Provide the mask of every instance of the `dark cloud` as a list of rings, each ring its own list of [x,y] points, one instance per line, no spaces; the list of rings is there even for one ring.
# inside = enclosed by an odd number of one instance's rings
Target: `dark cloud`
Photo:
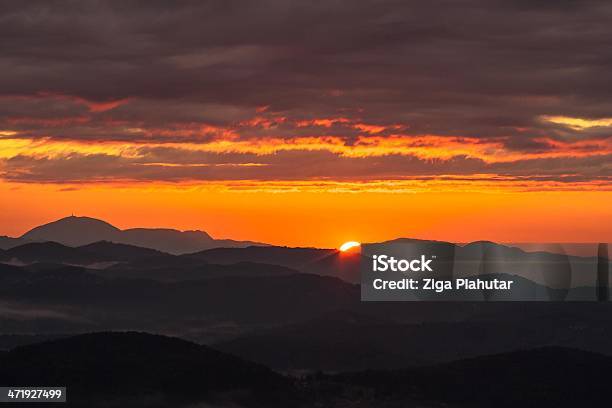
[[[0,176],[10,181],[54,183],[77,183],[97,181],[165,181],[170,182],[246,180],[273,181],[325,180],[348,181],[405,180],[418,180],[424,177],[437,177],[482,175],[482,180],[535,181],[553,181],[565,183],[597,181],[610,183],[612,179],[612,155],[604,155],[569,158],[549,158],[521,160],[503,163],[487,163],[482,160],[463,156],[456,156],[450,159],[425,159],[410,155],[390,155],[374,157],[345,157],[326,151],[284,151],[271,154],[207,153],[186,150],[179,148],[156,147],[139,149],[136,156],[130,157],[101,154],[79,154],[73,153],[52,158],[44,157],[37,158],[25,155],[19,155],[0,162]]]
[[[330,135],[342,137],[349,145],[366,132],[350,124],[360,123],[389,127],[378,134],[461,136],[500,141],[507,150],[532,153],[555,150],[553,141],[568,142],[610,139],[610,127],[579,129],[542,120],[543,115],[598,119],[612,116],[612,4],[604,1],[573,1],[551,2],[479,0],[421,2],[411,1],[335,1],[315,2],[272,0],[253,2],[228,0],[220,1],[4,1],[0,6],[0,128],[19,132],[17,137],[43,137],[95,141],[118,140],[143,142],[206,141],[232,133],[237,138]],[[303,120],[345,117],[350,123],[296,125]],[[270,170],[234,169],[236,177]],[[397,157],[408,173],[413,159],[406,155]],[[465,172],[473,167],[472,161],[458,158]],[[272,124],[254,124],[254,117],[262,117]],[[376,173],[375,157],[367,166],[375,166],[363,176]],[[154,170],[141,169],[145,176]]]

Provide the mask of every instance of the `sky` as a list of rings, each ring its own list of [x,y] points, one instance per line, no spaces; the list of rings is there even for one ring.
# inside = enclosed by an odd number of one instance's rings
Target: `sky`
[[[254,240],[284,245],[334,247],[347,240],[370,242],[406,236],[466,242],[470,240],[579,242],[612,241],[612,23],[612,4],[604,1],[357,1],[156,1],[4,1],[0,11],[0,234],[19,235],[32,227],[73,213],[102,218],[121,228],[140,226],[204,230],[216,237]]]

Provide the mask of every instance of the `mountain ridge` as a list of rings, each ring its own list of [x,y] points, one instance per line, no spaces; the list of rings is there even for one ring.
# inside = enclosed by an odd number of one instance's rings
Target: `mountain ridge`
[[[266,245],[266,244],[249,241],[238,241],[226,239],[215,239],[206,232],[199,230],[182,231],[169,228],[132,228],[122,230],[103,220],[84,216],[77,217],[72,215],[33,228],[17,238],[6,237],[3,241],[3,248],[8,250],[7,246],[13,247],[23,243],[52,241],[71,247],[80,247],[101,241],[105,241],[151,249],[176,255],[214,248],[221,246],[232,247],[243,247],[253,245]]]

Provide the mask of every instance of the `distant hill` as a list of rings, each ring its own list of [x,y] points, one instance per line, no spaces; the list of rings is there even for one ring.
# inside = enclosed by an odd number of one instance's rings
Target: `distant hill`
[[[22,235],[19,239],[23,241],[53,241],[69,246],[78,247],[101,241],[106,241],[125,244],[154,249],[164,252],[175,254],[188,253],[222,246],[233,247],[244,247],[258,243],[248,241],[216,240],[204,231],[180,231],[172,229],[162,229],[138,228],[121,230],[106,222],[95,218],[70,216],[36,227]],[[10,242],[5,239],[5,246],[11,246]]]
[[[18,246],[28,242],[27,240],[19,238],[14,238],[6,236],[0,236],[0,250],[4,250],[12,248],[16,246]]]
[[[32,263],[44,263],[90,265],[98,263],[109,262],[119,262],[136,261],[143,259],[163,257],[168,255],[162,252],[152,249],[123,244],[118,244],[106,241],[98,242],[79,247],[71,247],[55,242],[48,241],[44,242],[31,242],[0,252],[0,261],[7,261],[20,262],[25,264]]]
[[[598,256],[598,246],[601,244],[595,243],[535,243],[509,243],[508,245],[520,248],[528,252],[545,252],[572,255],[574,256],[589,257]],[[608,259],[612,255],[612,251],[609,251]],[[610,243],[604,245],[610,246]]]
[[[266,264],[279,265],[294,269],[304,273],[311,273],[326,276],[332,276],[340,278],[348,282],[355,283],[359,282],[360,278],[359,272],[360,256],[359,252],[351,253],[343,253],[334,249],[298,248],[275,246],[251,246],[243,248],[216,248],[181,256],[185,258],[203,260],[210,263],[221,264],[230,264],[240,262],[261,263]]]
[[[136,262],[116,264],[99,272],[105,277],[149,279],[164,282],[177,282],[195,280],[203,280],[227,277],[262,277],[283,276],[297,274],[298,271],[282,266],[244,262],[223,265],[211,264],[201,261],[187,259],[168,256],[164,257],[145,258]]]
[[[56,242],[33,242],[12,248],[4,252],[2,256],[4,260],[17,260],[24,263],[41,262],[76,264],[90,264],[98,262],[102,262],[108,260],[105,256],[93,253],[77,248],[66,246]]]
[[[166,256],[166,253],[156,250],[148,248],[144,248],[127,244],[120,244],[107,241],[101,241],[78,247],[78,249],[82,251],[103,257],[108,260],[117,261],[136,261],[140,259],[155,258]]]
[[[104,221],[88,217],[80,217],[70,216],[34,228],[22,235],[20,238],[31,241],[52,241],[73,247],[80,246],[101,240],[114,241],[120,233],[119,229]]]
[[[403,355],[410,361],[437,361],[477,354],[545,344],[558,344],[604,352],[610,348],[607,342],[612,333],[608,317],[612,311],[612,302],[414,302],[360,302],[360,287],[335,278],[299,273],[286,267],[246,263],[219,265],[168,255],[120,264],[101,270],[47,263],[36,263],[26,266],[0,264],[0,333],[68,333],[136,328],[140,330],[168,333],[210,343],[237,339],[230,351],[281,368],[361,368],[366,360],[374,367],[394,367],[393,356]],[[364,320],[312,320],[344,311],[387,322],[380,326]],[[437,326],[404,328],[406,324],[448,322],[448,327]],[[313,358],[318,346],[324,358]],[[347,354],[338,349],[338,344],[346,344]],[[286,359],[277,357],[285,355],[293,355]]]
[[[200,259],[211,263],[222,264],[227,264],[239,262],[251,262],[280,265],[293,268],[301,269],[312,263],[334,254],[337,251],[329,249],[305,248],[296,248],[277,246],[251,246],[243,248],[217,248],[205,250],[200,252],[183,255],[184,257]]]
[[[19,347],[9,352],[0,353],[0,384],[38,384],[67,386],[69,406],[180,406],[206,402],[222,405],[259,406],[283,406],[291,386],[288,380],[264,367],[206,347],[175,338],[132,332],[120,333],[94,333]]]
[[[436,254],[436,273],[438,277],[466,277],[481,274],[494,274],[518,275],[539,284],[560,289],[569,289],[570,287],[593,286],[597,261],[595,257],[585,258],[558,253],[538,252],[531,253],[518,248],[486,241],[478,241],[463,245],[440,241],[432,241],[401,238],[385,242],[362,244],[362,251],[344,253],[334,249],[298,248],[275,246],[253,246],[241,248],[216,248],[183,255],[184,258],[203,260],[210,263],[227,264],[238,262],[249,262],[282,265],[302,272],[337,277],[352,283],[360,283],[360,272],[361,256],[370,256],[365,253],[366,248],[371,253],[395,251],[404,256],[406,249],[411,247],[419,254]],[[563,299],[564,295],[559,292],[559,298]]]
[[[44,268],[18,267],[0,264],[0,299],[7,303],[18,303],[25,311],[30,304],[35,313],[42,314],[41,309],[57,311],[63,316],[69,313],[70,319],[90,324],[96,322],[114,327],[122,327],[137,324],[141,327],[155,328],[167,325],[187,325],[197,327],[215,322],[246,327],[251,324],[279,324],[311,318],[331,310],[346,308],[359,302],[359,289],[338,279],[297,273],[276,266],[254,265],[212,265],[209,270],[206,266],[189,272],[188,279],[172,279],[169,272],[167,278],[155,276],[148,278],[145,270],[134,276],[129,272],[94,271],[83,268],[61,266]],[[206,277],[208,270],[212,271],[212,276]]]

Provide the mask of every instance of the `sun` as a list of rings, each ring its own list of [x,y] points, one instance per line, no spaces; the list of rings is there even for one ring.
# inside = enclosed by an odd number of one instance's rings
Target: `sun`
[[[339,250],[342,252],[350,251],[349,250],[356,247],[360,247],[361,244],[359,242],[353,241],[349,241],[344,243],[339,247]]]

